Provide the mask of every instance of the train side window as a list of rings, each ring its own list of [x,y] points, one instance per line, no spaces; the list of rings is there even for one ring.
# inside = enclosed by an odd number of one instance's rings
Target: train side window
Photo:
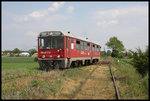
[[[88,43],[84,42],[84,50],[87,50],[87,44]]]
[[[76,42],[76,49],[80,49],[80,41],[78,39]]]
[[[72,39],[71,37],[71,49],[74,49],[73,37]]]
[[[73,43],[73,38],[71,38],[71,43]]]
[[[90,50],[90,45],[91,44],[87,43],[87,50]]]
[[[99,50],[99,46],[97,46],[97,53]]]
[[[85,50],[83,48],[83,41],[81,41],[81,50]]]
[[[99,46],[99,53],[101,50],[101,46]]]
[[[98,46],[96,46],[96,51],[98,51]]]
[[[97,46],[96,44],[95,47],[95,51],[97,51],[97,48],[96,50]]]
[[[93,45],[93,51],[95,51],[95,45]]]
[[[65,48],[67,48],[67,37],[65,37]]]

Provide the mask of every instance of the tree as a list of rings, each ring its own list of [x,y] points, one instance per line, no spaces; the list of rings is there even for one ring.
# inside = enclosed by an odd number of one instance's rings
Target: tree
[[[106,44],[107,47],[112,49],[112,55],[111,53],[112,57],[123,57],[119,54],[121,54],[121,52],[125,50],[124,46],[122,42],[123,41],[118,40],[117,37],[114,36],[113,38],[112,36]]]
[[[119,57],[119,51],[115,50],[113,50],[111,54],[112,57]]]
[[[17,48],[16,48],[11,52],[16,53],[21,53],[21,51]]]
[[[12,51],[10,50],[6,50],[2,52],[6,55],[8,53],[12,53]]]
[[[29,55],[34,55],[32,54],[37,53],[37,50],[36,49],[30,49],[28,52],[31,54]]]

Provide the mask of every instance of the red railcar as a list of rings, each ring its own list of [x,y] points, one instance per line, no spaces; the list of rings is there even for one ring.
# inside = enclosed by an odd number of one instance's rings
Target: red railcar
[[[65,68],[75,66],[86,65],[91,64],[100,60],[100,45],[96,43],[90,41],[76,36],[68,32],[68,33],[60,31],[43,31],[45,32],[41,32],[38,37],[38,60],[40,67],[40,69],[44,69],[59,68]]]

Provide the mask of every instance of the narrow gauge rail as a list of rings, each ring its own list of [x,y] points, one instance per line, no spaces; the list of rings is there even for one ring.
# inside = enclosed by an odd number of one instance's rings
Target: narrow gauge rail
[[[98,68],[99,65],[105,64],[109,65],[110,72],[112,77],[112,79],[114,86],[116,94],[116,99],[119,100],[120,100],[120,96],[117,85],[116,84],[114,76],[111,69],[111,62],[107,61],[100,61],[99,63],[98,61],[96,68],[93,69],[92,72],[91,71],[89,75],[79,87],[79,88],[76,89],[74,93],[70,96],[70,99],[76,98],[75,97],[79,92],[84,85],[90,77],[94,71]]]

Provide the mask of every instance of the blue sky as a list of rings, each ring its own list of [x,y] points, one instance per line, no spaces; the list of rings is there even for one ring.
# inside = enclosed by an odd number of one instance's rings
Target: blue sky
[[[145,48],[148,44],[148,6],[148,2],[2,2],[2,50],[13,50],[14,48],[18,48],[22,50],[28,50],[37,47],[37,37],[40,32],[47,30],[56,30],[69,31],[74,34],[84,38],[87,37],[91,40],[98,43],[102,46],[101,50],[108,49],[105,45],[109,38],[114,36],[118,37],[118,39],[122,41],[124,45],[127,50],[131,49],[134,50],[139,47],[143,50],[145,50]]]

